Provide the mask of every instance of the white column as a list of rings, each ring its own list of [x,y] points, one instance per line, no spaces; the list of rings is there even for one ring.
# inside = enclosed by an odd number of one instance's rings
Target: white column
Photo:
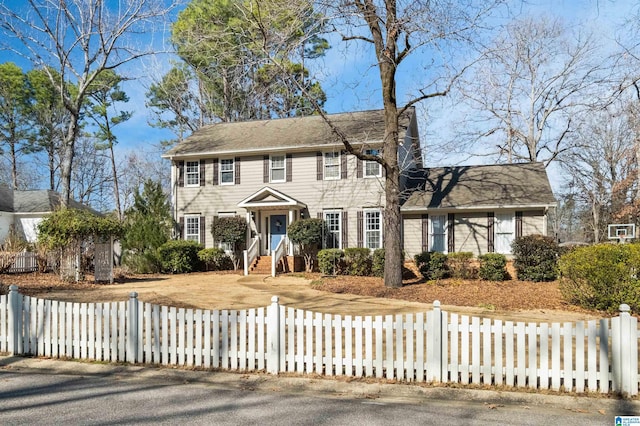
[[[295,218],[294,213],[296,212],[292,209],[289,210],[289,215],[288,226],[292,224],[294,222]],[[293,246],[289,241],[287,236],[287,251],[288,255],[293,256]]]

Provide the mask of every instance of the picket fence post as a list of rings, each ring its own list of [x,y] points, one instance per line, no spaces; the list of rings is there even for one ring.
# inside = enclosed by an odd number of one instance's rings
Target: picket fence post
[[[139,341],[142,336],[138,335],[138,292],[131,292],[129,297],[126,327],[127,338],[126,357],[126,361],[133,363],[138,362],[137,357]]]
[[[272,304],[268,307],[267,314],[267,372],[273,374],[278,374],[279,370],[281,353],[280,355],[280,308],[278,296],[273,296],[271,300]]]
[[[18,290],[18,286],[14,285],[9,286],[8,305],[8,347],[10,355],[21,355],[23,351],[22,320],[22,297]]]
[[[436,300],[433,303],[433,310],[427,313],[428,340],[427,351],[427,375],[426,380],[432,382],[441,382],[443,367],[442,347],[443,327],[446,331],[447,324],[442,324],[442,315],[440,301]]]
[[[619,317],[612,320],[612,334],[613,390],[621,392],[623,394],[632,396],[638,394],[638,349],[637,318],[630,316],[630,307],[626,304],[622,304],[619,309],[620,313]]]

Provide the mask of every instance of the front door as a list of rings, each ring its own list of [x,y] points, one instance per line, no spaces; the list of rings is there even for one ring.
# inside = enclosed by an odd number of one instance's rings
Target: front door
[[[271,215],[270,218],[270,249],[271,251],[275,250],[279,242],[283,239],[286,234],[286,215]]]

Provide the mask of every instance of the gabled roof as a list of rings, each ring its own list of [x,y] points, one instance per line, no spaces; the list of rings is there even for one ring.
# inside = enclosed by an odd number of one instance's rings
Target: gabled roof
[[[402,207],[402,211],[423,211],[429,209],[468,209],[491,208],[545,207],[556,206],[556,201],[550,186],[545,167],[542,163],[528,163],[526,164],[512,164],[477,166],[463,166],[422,169],[422,176],[418,177],[419,186],[408,198]]]
[[[14,190],[4,187],[0,187],[0,211],[19,213],[46,213],[51,212],[59,208],[63,202],[60,194],[51,190],[30,190],[24,191]],[[69,208],[90,210],[97,213],[88,207],[72,199],[69,202]]]
[[[246,208],[257,207],[278,207],[295,206],[301,208],[307,207],[306,205],[291,197],[281,192],[269,187],[264,187],[258,191],[238,203],[238,207]]]
[[[231,154],[246,152],[267,152],[275,150],[290,150],[308,147],[319,147],[337,145],[342,145],[320,115],[312,116],[215,124],[202,127],[176,146],[165,153],[162,157],[171,158],[175,156]],[[383,109],[366,111],[342,113],[329,115],[330,121],[345,134],[352,144],[380,144],[383,140],[385,127]],[[405,138],[405,133],[416,111],[411,107],[402,114],[399,121],[401,129],[399,136],[401,140]]]

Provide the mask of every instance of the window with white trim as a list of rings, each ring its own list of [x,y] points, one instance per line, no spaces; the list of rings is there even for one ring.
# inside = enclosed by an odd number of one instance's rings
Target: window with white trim
[[[235,179],[234,170],[234,159],[221,159],[219,168],[220,172],[219,180],[221,185],[230,185],[234,184]]]
[[[365,210],[364,213],[364,246],[370,249],[377,249],[382,247],[382,233],[381,212],[378,210]]]
[[[185,161],[185,175],[186,177],[185,182],[185,186],[200,186],[200,161]]]
[[[324,211],[324,219],[326,223],[328,232],[326,243],[327,243],[326,248],[342,248],[341,234],[341,211],[332,210],[334,211]]]
[[[286,166],[285,155],[280,155],[276,156],[270,156],[270,182],[284,182],[286,178]]]
[[[324,180],[331,180],[340,179],[340,152],[324,152]]]
[[[429,222],[430,244],[429,251],[444,253],[448,252],[447,251],[447,237],[446,233],[447,227],[447,215],[429,215]]]
[[[185,216],[184,221],[184,227],[185,225],[184,234],[184,240],[194,241],[200,243],[200,215],[194,215],[192,216]]]
[[[375,161],[370,160],[366,160],[364,163],[364,177],[381,177],[382,173],[381,172],[381,164]],[[368,155],[379,156],[379,150],[375,149],[369,149],[364,152]]]
[[[503,254],[511,254],[511,245],[515,236],[515,227],[514,212],[509,212],[507,213],[495,213],[495,219],[494,236],[495,252]]]

